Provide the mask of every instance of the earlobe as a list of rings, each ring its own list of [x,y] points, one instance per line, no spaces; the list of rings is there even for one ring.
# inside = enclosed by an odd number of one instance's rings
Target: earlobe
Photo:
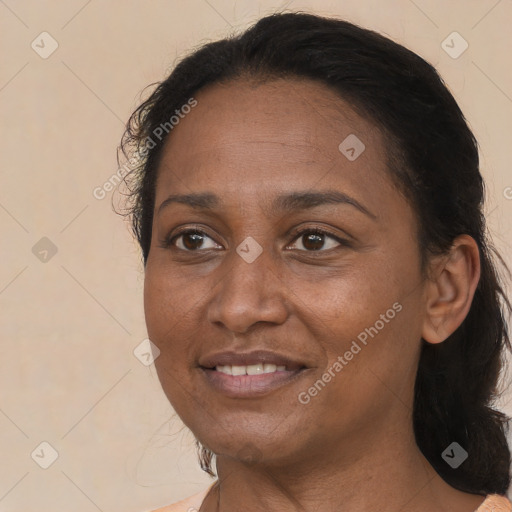
[[[480,262],[478,245],[470,235],[460,235],[454,241],[448,254],[436,258],[431,265],[431,276],[428,282],[426,291],[425,314],[422,334],[422,338],[429,343],[441,343],[453,333],[462,323],[468,314],[480,276]]]

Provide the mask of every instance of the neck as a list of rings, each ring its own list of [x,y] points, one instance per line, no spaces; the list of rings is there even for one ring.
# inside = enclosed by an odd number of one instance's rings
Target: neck
[[[359,432],[358,439],[345,440],[337,445],[324,442],[322,447],[309,447],[308,453],[315,453],[315,458],[310,455],[295,457],[300,460],[281,460],[250,465],[221,455],[217,459],[218,480],[201,507],[201,512],[259,512],[277,510],[281,512],[309,512],[321,510],[343,512],[395,512],[402,509],[411,512],[441,511],[460,512],[473,512],[483,502],[483,497],[464,493],[451,487],[440,478],[416,445],[411,429],[380,429],[377,436]]]

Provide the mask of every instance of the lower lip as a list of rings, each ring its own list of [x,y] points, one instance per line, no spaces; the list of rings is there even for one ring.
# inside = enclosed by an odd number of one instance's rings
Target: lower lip
[[[235,376],[226,374],[212,369],[200,368],[208,383],[216,390],[227,396],[235,398],[244,398],[257,397],[283,387],[296,380],[302,376],[307,369],[305,368],[293,371],[278,371],[271,373],[252,375]]]

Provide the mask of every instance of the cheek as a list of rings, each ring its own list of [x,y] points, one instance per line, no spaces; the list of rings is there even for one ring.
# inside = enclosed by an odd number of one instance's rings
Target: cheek
[[[191,321],[190,316],[193,312],[193,293],[181,284],[167,271],[153,264],[147,264],[144,285],[144,308],[147,330],[149,338],[160,350],[160,354],[155,360],[155,368],[163,390],[171,404],[181,417],[187,414],[191,395],[198,396],[194,389],[194,383],[191,377],[190,370],[193,365],[190,338],[197,334],[194,330],[195,324]]]
[[[311,279],[302,275],[287,280],[291,298],[295,297],[294,304],[305,318],[316,319],[319,328],[324,330],[323,339],[328,331],[332,334],[328,337],[336,347],[336,339],[342,340],[359,333],[379,320],[381,314],[385,314],[404,294],[405,280],[398,277],[396,269],[386,266],[384,261],[375,254],[369,254],[357,258],[342,267],[323,272],[317,272]],[[394,316],[393,309],[388,316]]]
[[[409,368],[418,350],[421,336],[421,282],[413,267],[408,268],[402,257],[385,258],[385,254],[375,254],[362,258],[336,275],[330,275],[305,286],[297,280],[294,285],[293,294],[301,298],[296,304],[303,303],[302,312],[309,326],[315,326],[314,337],[321,342],[326,353],[326,369],[337,375],[342,373],[352,380],[364,379],[364,373],[373,370],[393,381],[393,373]]]
[[[157,367],[162,365],[169,370],[175,372],[185,367],[184,363],[188,358],[187,349],[189,345],[186,338],[192,334],[191,330],[194,326],[189,318],[193,312],[194,294],[186,287],[180,284],[173,275],[157,266],[148,264],[146,270],[144,285],[144,309],[146,325],[149,338],[160,349],[160,355],[156,361]],[[180,365],[176,365],[178,361],[182,361]]]
[[[413,389],[420,349],[421,327],[417,296],[398,299],[400,294],[388,294],[386,298],[378,297],[371,303],[354,302],[354,308],[346,312],[346,320],[332,324],[332,330],[339,335],[331,338],[327,351],[328,362],[322,374],[329,381],[330,397],[325,396],[326,404],[332,399],[342,403],[349,417],[358,417],[360,411],[367,411],[370,416],[376,418],[384,411],[383,407],[393,407],[398,400],[405,404],[412,403],[411,393]]]
[[[148,262],[145,273],[144,288],[144,307],[148,332],[151,331],[158,337],[162,337],[163,332],[168,332],[174,325],[183,321],[193,310],[194,303],[197,302],[198,295],[196,291],[192,292],[190,286],[180,280],[180,276],[176,272],[172,272],[164,266]]]
[[[166,288],[162,280],[156,278],[157,274],[148,267],[146,271],[144,283],[144,309],[146,324],[149,336],[153,342],[157,342],[161,335],[161,330],[168,322],[172,315],[173,310],[165,306],[169,306]]]

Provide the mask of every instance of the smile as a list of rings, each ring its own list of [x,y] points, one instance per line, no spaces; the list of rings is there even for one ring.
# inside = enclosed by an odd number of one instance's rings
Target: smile
[[[207,386],[219,393],[232,398],[241,398],[260,397],[290,384],[300,378],[309,368],[303,363],[287,356],[264,350],[242,353],[233,351],[213,354],[199,359],[199,368]]]
[[[259,364],[248,365],[244,366],[226,365],[219,365],[215,367],[216,371],[229,375],[239,376],[248,375],[255,375],[273,373],[280,371],[286,371],[286,366],[282,365],[268,364],[259,363]]]
[[[271,365],[267,372],[252,374],[245,373],[248,368],[260,365],[251,365],[248,367],[232,366],[223,366],[221,370],[204,368],[201,368],[202,373],[205,378],[207,385],[216,391],[226,396],[233,398],[244,398],[259,397],[279,389],[294,382],[306,372],[306,368],[294,370],[278,369],[275,365]],[[229,375],[229,371],[235,372]],[[236,374],[237,371],[242,373]]]

